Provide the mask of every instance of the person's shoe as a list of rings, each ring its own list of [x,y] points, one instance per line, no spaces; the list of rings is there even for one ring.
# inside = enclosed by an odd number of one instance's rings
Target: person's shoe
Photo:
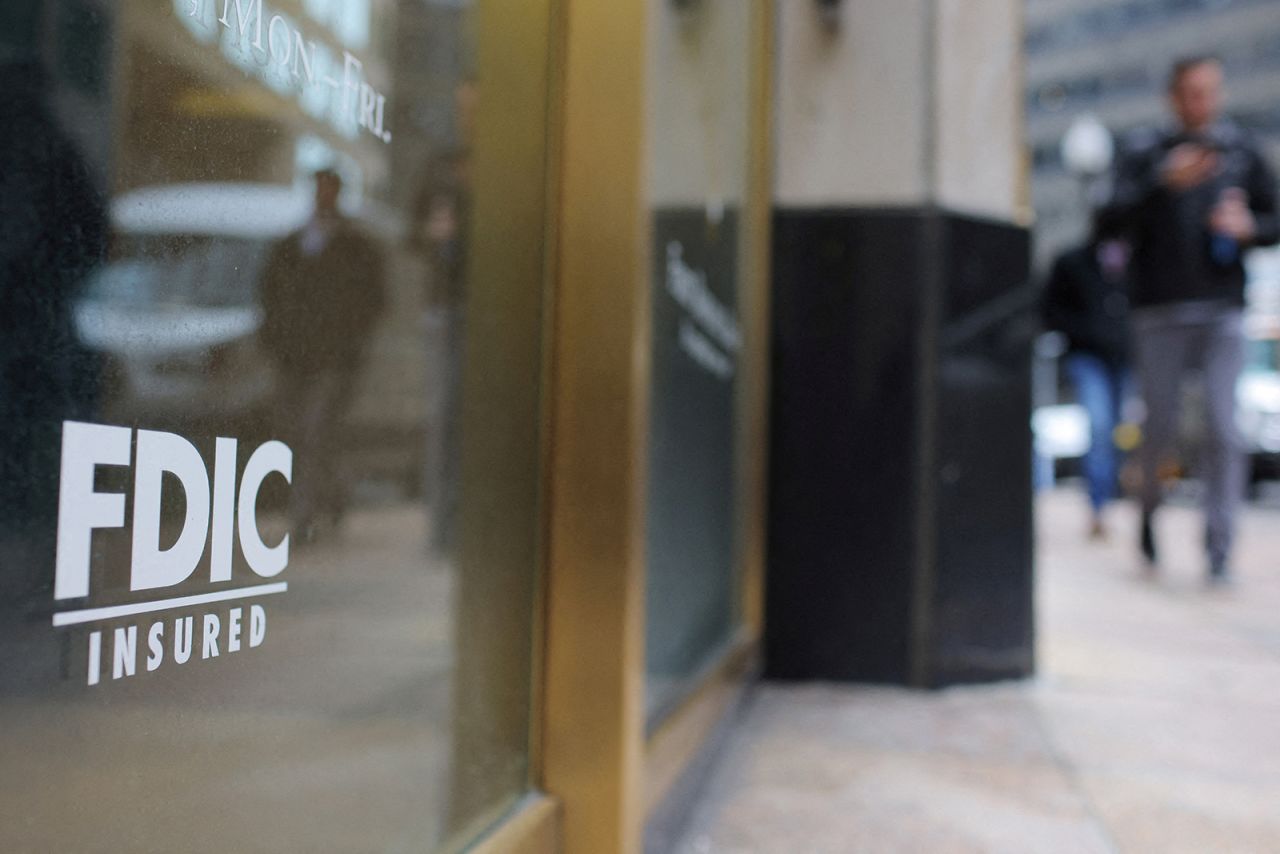
[[[1232,586],[1233,582],[1233,575],[1228,569],[1225,559],[1215,557],[1210,560],[1209,570],[1207,578],[1207,582],[1210,587],[1220,589]]]
[[[1152,521],[1152,514],[1144,512],[1141,522],[1140,549],[1147,565],[1155,565],[1157,561],[1157,551],[1155,543]]]
[[[1101,514],[1095,514],[1091,520],[1088,532],[1088,539],[1095,541],[1104,541],[1108,539],[1109,533]]]

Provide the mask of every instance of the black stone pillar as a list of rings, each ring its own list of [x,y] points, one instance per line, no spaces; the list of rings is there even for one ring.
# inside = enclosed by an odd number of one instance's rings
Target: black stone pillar
[[[1024,676],[1033,671],[1029,270],[1028,233],[1020,226],[925,208],[785,208],[775,214],[769,557],[766,608],[766,676],[783,679],[861,680],[930,686]]]

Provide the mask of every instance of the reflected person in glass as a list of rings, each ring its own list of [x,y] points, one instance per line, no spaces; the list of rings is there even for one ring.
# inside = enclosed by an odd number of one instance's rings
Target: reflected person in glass
[[[347,450],[343,446],[343,427],[365,359],[372,330],[385,305],[382,255],[375,242],[337,209],[342,181],[333,169],[315,172],[315,212],[303,227],[285,237],[273,247],[264,273],[262,343],[276,364],[279,422],[294,451],[291,527],[297,544],[312,542],[326,527],[336,528],[345,512],[346,492],[338,470]]]
[[[1250,133],[1223,116],[1223,66],[1213,57],[1197,56],[1176,61],[1169,77],[1168,96],[1175,127],[1136,133],[1117,165],[1113,209],[1126,219],[1134,239],[1132,300],[1136,360],[1146,411],[1140,455],[1142,464],[1142,510],[1140,548],[1150,568],[1158,562],[1153,518],[1163,499],[1158,472],[1175,447],[1183,381],[1195,371],[1204,376],[1206,437],[1204,452],[1205,539],[1210,583],[1221,584],[1229,580],[1229,564],[1238,506],[1243,496],[1246,460],[1235,420],[1235,388],[1243,366],[1244,251],[1280,241],[1280,216],[1275,175]]]

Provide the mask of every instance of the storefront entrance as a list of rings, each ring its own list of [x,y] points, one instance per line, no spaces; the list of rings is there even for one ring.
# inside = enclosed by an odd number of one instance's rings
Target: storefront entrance
[[[566,850],[628,850],[749,670],[758,633],[763,311],[766,14],[764,3],[620,3],[607,14],[576,3],[415,0],[52,0],[3,15],[5,220],[0,389],[0,849],[9,850],[329,851]]]

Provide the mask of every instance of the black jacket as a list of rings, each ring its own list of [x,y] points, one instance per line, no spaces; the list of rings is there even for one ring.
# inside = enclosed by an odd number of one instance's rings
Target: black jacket
[[[356,370],[368,344],[375,321],[384,309],[385,298],[382,255],[375,242],[347,220],[340,220],[322,251],[309,257],[302,249],[303,229],[292,233],[272,247],[264,275],[262,293],[263,323],[261,333],[263,345],[282,368],[298,373],[338,369]]]
[[[1280,242],[1276,178],[1247,132],[1229,121],[1220,121],[1204,134],[1195,138],[1183,132],[1145,132],[1130,140],[1117,164],[1111,212],[1128,224],[1134,247],[1132,305],[1140,307],[1207,299],[1220,299],[1243,305],[1245,271],[1238,251],[1230,264],[1214,262],[1210,249],[1211,236],[1206,225],[1210,212],[1224,189],[1231,187],[1245,190],[1257,224],[1256,246]],[[1199,141],[1218,150],[1221,171],[1202,184],[1180,193],[1166,188],[1160,180],[1161,165],[1168,152],[1179,143]]]
[[[1043,314],[1046,328],[1065,334],[1070,352],[1091,353],[1114,367],[1122,367],[1128,359],[1128,282],[1125,277],[1109,278],[1102,273],[1097,257],[1096,245],[1090,244],[1062,253],[1055,261],[1044,293]]]

